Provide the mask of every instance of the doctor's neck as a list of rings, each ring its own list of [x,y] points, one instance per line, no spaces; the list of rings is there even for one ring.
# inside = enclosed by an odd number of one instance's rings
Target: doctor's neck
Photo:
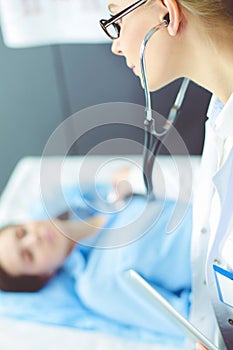
[[[233,62],[232,27],[229,31],[229,27],[223,23],[217,27],[215,31],[208,31],[204,25],[192,16],[189,17],[192,22],[190,26],[187,21],[187,26],[185,36],[188,48],[187,63],[188,70],[187,77],[208,90],[214,94],[225,104],[233,92]]]

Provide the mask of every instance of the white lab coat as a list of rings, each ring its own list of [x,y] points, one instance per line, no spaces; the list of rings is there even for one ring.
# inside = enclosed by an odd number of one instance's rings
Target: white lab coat
[[[231,236],[233,233],[233,146],[233,93],[230,98],[219,115],[214,112],[206,123],[206,131],[205,144],[202,159],[200,175],[200,181],[194,197],[193,220],[192,248],[193,297],[191,310],[190,321],[198,328],[221,349],[226,349],[222,341],[221,332],[228,349],[233,349],[233,305],[227,305],[221,301],[213,269],[213,264],[218,265],[231,273],[233,269],[233,241]],[[227,283],[226,287],[228,295],[227,299],[233,299],[233,280],[228,279],[224,284]],[[196,348],[188,340],[185,345],[185,349],[190,350]]]
[[[219,301],[219,295],[216,286],[216,282],[213,270],[213,264],[218,264],[229,271],[233,270],[233,235],[233,201],[233,93],[224,108],[220,101],[213,97],[209,106],[208,115],[209,118],[206,123],[205,143],[202,158],[198,184],[194,189],[192,247],[192,288],[193,292],[190,316],[190,321],[222,350],[226,349],[220,332],[224,333],[224,339],[227,344],[227,349],[233,350],[233,307],[225,305],[222,301]],[[143,184],[138,181],[139,177],[134,170],[129,178],[135,183],[133,190],[142,192]],[[187,339],[184,346],[184,350],[190,350],[195,349],[195,342],[191,340]],[[233,295],[233,279],[230,286]]]

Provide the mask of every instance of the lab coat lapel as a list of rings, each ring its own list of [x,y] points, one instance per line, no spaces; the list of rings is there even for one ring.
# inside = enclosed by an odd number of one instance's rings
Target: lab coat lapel
[[[233,320],[233,308],[220,301],[215,278],[213,267],[214,264],[221,264],[221,250],[219,250],[229,234],[229,224],[231,223],[233,212],[233,149],[232,149],[227,160],[222,167],[216,174],[213,179],[217,191],[221,202],[221,213],[219,222],[214,241],[209,253],[206,266],[206,271],[208,287],[215,313],[223,338],[228,349],[233,349],[233,328],[229,320]]]

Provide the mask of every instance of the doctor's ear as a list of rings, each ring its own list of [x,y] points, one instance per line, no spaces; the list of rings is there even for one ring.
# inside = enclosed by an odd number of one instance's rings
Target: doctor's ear
[[[177,33],[179,29],[181,21],[182,15],[179,3],[178,4],[177,0],[162,0],[162,3],[168,12],[164,19],[167,20],[168,24],[167,30],[171,36],[175,36]]]

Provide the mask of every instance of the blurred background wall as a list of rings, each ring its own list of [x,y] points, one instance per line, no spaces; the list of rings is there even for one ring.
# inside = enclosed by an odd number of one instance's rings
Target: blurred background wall
[[[87,107],[108,102],[129,102],[144,105],[144,94],[138,80],[126,66],[123,58],[114,56],[111,52],[109,44],[76,44],[50,45],[32,48],[16,49],[6,47],[1,36],[0,39],[0,138],[1,142],[0,153],[1,170],[0,175],[0,192],[2,191],[12,171],[19,159],[25,156],[41,155],[47,140],[56,127],[69,116]],[[201,88],[191,83],[179,118],[176,124],[177,129],[185,142],[190,154],[200,154],[203,146],[204,124],[210,94]],[[167,114],[180,83],[178,81],[157,92],[152,94],[153,109],[159,112],[163,115]],[[109,137],[115,132],[113,126],[108,129],[98,130],[98,135],[94,133],[91,137],[85,137],[72,147],[69,154],[85,154],[93,145],[93,139],[98,143],[101,138],[99,132],[108,133]],[[139,152],[133,147],[125,147],[119,150],[114,146],[101,150],[101,153],[114,154]],[[144,116],[136,116],[142,124]],[[141,139],[143,135],[139,134],[133,137]],[[85,124],[85,119],[79,121]],[[112,121],[110,115],[108,120]],[[134,131],[129,129],[129,133]]]

